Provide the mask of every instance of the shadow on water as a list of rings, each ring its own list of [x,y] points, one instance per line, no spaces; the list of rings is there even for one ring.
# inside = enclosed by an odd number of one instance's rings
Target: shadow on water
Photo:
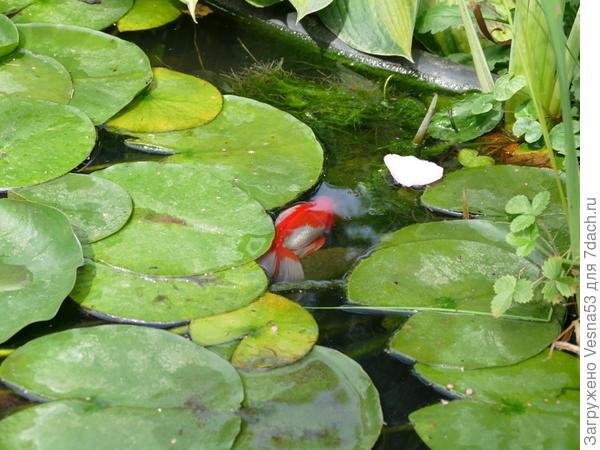
[[[383,234],[412,223],[436,219],[417,204],[418,192],[394,187],[381,159],[388,152],[433,157],[446,164],[447,147],[413,147],[411,141],[425,111],[431,92],[422,93],[393,80],[383,95],[383,80],[371,79],[338,66],[319,52],[296,46],[286,40],[263,34],[243,23],[212,13],[195,27],[187,17],[160,29],[121,35],[142,47],[150,57],[153,66],[165,66],[210,80],[224,92],[247,96],[271,104],[292,114],[309,125],[323,144],[326,154],[324,175],[318,186],[305,196],[328,195],[335,200],[339,218],[326,247],[305,260],[305,272],[311,280],[338,280],[328,288],[318,287],[284,293],[310,309],[321,327],[319,343],[342,351],[360,363],[373,380],[380,393],[386,426],[375,449],[381,450],[426,448],[408,423],[409,412],[440,400],[441,396],[411,374],[411,367],[387,355],[384,350],[388,339],[406,318],[358,314],[338,309],[318,309],[343,305],[346,300],[342,281],[351,267],[377,243]],[[35,337],[68,328],[98,323],[96,319],[83,318],[74,303],[66,302],[54,320],[28,326],[4,346],[14,348]],[[90,171],[118,162],[162,158],[158,155],[143,154],[125,147],[122,138],[101,130],[95,158],[85,170]],[[27,403],[0,389],[0,416]]]

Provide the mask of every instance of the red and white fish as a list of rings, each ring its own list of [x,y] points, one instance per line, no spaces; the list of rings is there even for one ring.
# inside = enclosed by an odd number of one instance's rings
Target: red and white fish
[[[334,204],[333,200],[328,197],[318,197],[313,200],[299,203],[283,211],[277,218],[275,224],[275,236],[270,249],[258,262],[273,281],[300,281],[304,279],[304,272],[300,259],[309,255],[320,249],[326,242],[325,234],[331,231],[335,221]]]

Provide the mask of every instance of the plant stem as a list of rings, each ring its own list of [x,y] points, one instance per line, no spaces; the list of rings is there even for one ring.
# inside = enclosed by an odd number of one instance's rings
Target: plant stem
[[[413,144],[418,145],[422,144],[433,115],[436,109],[438,98],[437,92],[433,97],[430,104],[425,116],[419,127],[419,128],[413,139]]]

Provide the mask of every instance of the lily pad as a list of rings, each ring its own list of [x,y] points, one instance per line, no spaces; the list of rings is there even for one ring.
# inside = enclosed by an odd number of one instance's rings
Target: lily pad
[[[524,195],[531,199],[541,191],[550,191],[551,197],[549,205],[544,212],[538,219],[544,229],[552,235],[552,240],[558,245],[560,250],[565,250],[568,246],[568,232],[562,209],[556,182],[556,176],[552,170],[542,168],[506,165],[495,166],[458,170],[449,174],[442,180],[427,188],[421,198],[422,204],[430,209],[447,214],[456,215],[462,214],[463,208],[463,191],[466,196],[469,212],[473,214],[478,214],[486,218],[503,221],[510,219],[504,209],[507,202],[516,195]]]
[[[107,123],[110,129],[128,132],[164,132],[191,128],[203,125],[214,119],[221,110],[223,101],[221,94],[213,85],[206,81],[193,76],[163,68],[153,68],[153,80],[149,87],[124,109]]]
[[[8,196],[19,198],[53,207],[64,213],[71,223],[77,236],[82,243],[89,243],[99,240],[116,232],[123,227],[130,217],[133,208],[131,199],[125,190],[116,184],[105,179],[87,175],[70,173],[59,178],[33,187],[21,188],[11,192]]]
[[[135,149],[171,154],[166,160],[170,162],[211,164],[215,172],[244,189],[268,210],[286,204],[311,187],[319,178],[323,162],[323,150],[310,128],[290,115],[269,105],[245,98],[226,95],[221,113],[210,123],[193,129],[164,133],[135,134],[136,138],[125,142]]]
[[[218,272],[186,277],[166,277],[152,276],[120,270],[109,266],[89,262],[78,272],[77,283],[69,296],[92,315],[111,321],[147,324],[164,327],[178,325],[200,317],[211,316],[244,307],[261,295],[267,287],[267,279],[261,268],[254,262]]]
[[[39,24],[22,24],[18,26],[21,40],[20,46],[33,52],[53,57],[67,69],[72,77],[74,92],[71,104],[88,114],[95,124],[103,123],[132,101],[135,96],[151,82],[152,76],[149,60],[142,50],[134,44],[104,33],[69,25]]]
[[[418,363],[414,366],[416,373],[428,382],[443,390],[460,397],[483,401],[503,403],[517,401],[525,405],[541,398],[553,398],[559,395],[566,389],[579,390],[579,359],[559,351],[554,351],[551,356],[545,351],[531,358],[510,366],[469,370],[449,369],[433,367]]]
[[[231,357],[231,361],[234,366],[243,369],[261,369],[278,367],[293,363],[306,355],[316,342],[318,335],[318,326],[311,314],[294,302],[278,295],[267,293],[257,301],[245,307],[229,313],[193,320],[190,325],[190,333],[193,341],[203,346],[220,344],[239,338],[243,338]]]
[[[19,40],[19,36],[17,28],[14,24],[9,18],[2,14],[0,14],[0,57],[1,57],[10,53],[18,46]]]
[[[274,449],[314,450],[342,450],[369,449],[373,447],[381,430],[383,419],[377,391],[369,377],[355,361],[334,350],[316,345],[309,355],[292,365],[267,371],[240,371],[246,395],[244,405],[247,421],[236,441],[234,448],[238,450],[266,450]]]
[[[99,30],[111,26],[131,8],[134,0],[103,0],[99,1],[71,0],[29,0],[27,5],[19,9],[11,18],[17,23],[48,23],[74,25]],[[0,10],[13,9],[23,3],[22,0],[3,0]]]
[[[0,269],[9,271],[10,277],[4,279],[0,288],[0,308],[3,312],[0,328],[0,342],[4,342],[22,328],[31,323],[52,318],[72,288],[75,282],[76,268],[82,264],[82,251],[68,221],[64,215],[52,208],[32,203],[3,199],[0,204]]]
[[[389,345],[389,350],[391,354],[417,361],[428,365],[469,369],[510,365],[524,360],[537,354],[547,347],[560,333],[560,324],[555,320],[548,322],[537,322],[508,319],[477,315],[461,315],[424,311],[413,315],[392,338]]]
[[[162,164],[154,162],[136,162],[116,165],[94,174],[119,184],[130,194],[134,203],[134,209],[131,219],[119,232],[92,244],[93,259],[121,268],[142,274],[184,276],[207,273],[253,261],[268,250],[274,234],[272,219],[264,211],[258,202],[254,201],[243,191],[214,175],[209,168],[197,165]]]
[[[0,60],[0,94],[6,94],[48,101],[65,104],[69,103],[73,94],[73,87],[69,73],[59,62],[48,56],[35,54],[23,49],[18,49]]]
[[[297,12],[297,20],[299,21],[307,15],[321,10],[331,4],[333,0],[290,0],[290,3],[293,5]]]
[[[368,53],[380,55],[401,56],[412,61],[411,51],[413,31],[418,8],[418,0],[406,0],[402,1],[392,0],[335,0],[329,6],[318,13],[319,17],[328,28],[340,39],[355,49]]]
[[[122,325],[105,325],[70,330],[38,338],[17,349],[0,366],[0,380],[27,397],[46,401],[64,400],[34,407],[13,415],[0,422],[0,442],[19,443],[33,439],[43,443],[41,448],[80,448],[83,442],[94,442],[93,448],[121,448],[127,446],[161,449],[176,443],[205,442],[208,448],[229,449],[239,431],[240,419],[236,413],[244,396],[240,377],[231,365],[213,353],[169,332],[150,328]]]
[[[509,274],[519,275],[524,278],[537,279],[541,270],[532,263],[499,246],[486,244],[472,240],[450,239],[433,239],[391,245],[387,244],[357,264],[348,279],[348,298],[351,302],[377,308],[410,311],[432,310],[491,315],[490,303],[494,295],[493,285],[499,277]],[[505,317],[547,321],[551,313],[550,305],[539,300],[525,304],[516,304],[504,313]]]
[[[175,20],[181,15],[180,2],[177,0],[134,0],[133,6],[117,23],[117,29],[121,32],[145,30],[160,27]]]
[[[88,117],[76,108],[46,101],[0,96],[0,115],[3,125],[0,129],[0,189],[14,188],[41,183],[63,175],[79,165],[88,156],[95,144],[96,131]]]
[[[481,94],[471,94],[464,99],[453,104],[449,109],[441,111],[435,114],[428,129],[429,135],[437,139],[450,142],[466,142],[476,138],[494,129],[501,122],[503,115],[503,111],[501,103],[492,101],[481,112],[477,114],[473,112],[474,108],[481,108]]]

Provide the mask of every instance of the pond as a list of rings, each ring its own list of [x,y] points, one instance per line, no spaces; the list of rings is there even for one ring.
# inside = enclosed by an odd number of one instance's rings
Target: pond
[[[571,449],[578,408],[578,360],[561,352],[551,360],[545,352],[576,314],[574,305],[564,301],[575,293],[577,258],[567,251],[572,240],[561,209],[566,182],[548,169],[501,164],[551,166],[540,134],[522,154],[523,141],[500,132],[476,138],[500,127],[504,104],[525,86],[518,77],[498,81],[493,92],[461,95],[408,76],[371,67],[301,41],[246,17],[203,9],[197,25],[187,15],[157,29],[111,34],[140,46],[154,69],[154,80],[167,87],[175,70],[208,81],[225,96],[213,95],[210,86],[200,89],[206,100],[205,121],[187,136],[127,128],[127,112],[114,117],[93,99],[114,95],[108,89],[73,97],[96,125],[98,137],[89,157],[73,170],[96,182],[123,188],[112,192],[110,217],[119,233],[73,227],[86,259],[73,290],[52,320],[29,323],[0,345],[0,414],[12,440],[28,433],[26,411],[40,411],[41,427],[66,427],[57,442],[77,438],[78,428],[98,429],[120,445],[129,438],[137,445],[156,445],[154,433],[128,435],[138,422],[157,424],[156,438],[194,448],[198,435],[209,448],[295,448],[293,439],[330,444],[330,448],[366,448],[376,439],[376,450],[444,448],[447,433],[454,449],[463,438],[481,444],[483,431],[501,430],[494,448],[502,448],[538,425],[553,429],[548,438],[526,433],[520,444],[552,441]],[[290,300],[266,293],[263,273],[253,262],[266,253],[273,236],[271,221],[296,202],[330,198],[336,221],[321,248],[302,257],[303,279],[271,281],[267,290]],[[444,168],[444,180],[427,187],[401,187],[383,162],[390,153],[432,161]],[[17,291],[36,277],[10,259],[3,260],[0,246],[0,269],[14,270],[4,279],[0,272],[0,293]],[[218,133],[230,125],[243,128],[252,146],[244,156]],[[424,143],[412,143],[435,95],[437,110]],[[255,170],[251,159],[259,145],[273,153],[273,167]],[[7,193],[12,205],[36,201],[35,190],[26,187]],[[217,241],[189,234],[184,239],[168,230],[188,227],[226,236]],[[320,430],[304,410],[292,407],[307,402],[331,423]],[[144,120],[160,126],[162,100],[158,95]],[[132,52],[128,62],[115,61],[113,72],[138,70],[141,63]],[[195,309],[186,294],[208,291],[208,306]],[[20,26],[27,45],[39,45],[36,26]],[[134,314],[145,295],[159,308]],[[521,109],[518,118],[536,131],[531,110]],[[191,141],[211,147],[208,156],[193,154]],[[265,104],[286,112],[310,127],[317,140],[300,125]],[[245,114],[264,117],[264,130],[245,118]],[[154,326],[172,330],[167,332],[109,322]],[[479,420],[472,428],[455,426],[471,417]],[[319,156],[322,146],[323,170],[313,177]],[[368,378],[352,362],[327,349],[335,349],[359,364]],[[63,262],[71,272],[81,263],[75,259]],[[290,334],[281,344],[266,335]],[[422,408],[449,404],[455,411]],[[87,147],[91,138],[83,133],[79,147]],[[96,200],[83,198],[78,205],[85,208]],[[72,245],[57,232],[54,241]],[[382,422],[372,385],[378,391]],[[106,196],[99,184],[89,188]],[[553,381],[541,386],[549,372]],[[304,151],[307,160],[293,158]]]

